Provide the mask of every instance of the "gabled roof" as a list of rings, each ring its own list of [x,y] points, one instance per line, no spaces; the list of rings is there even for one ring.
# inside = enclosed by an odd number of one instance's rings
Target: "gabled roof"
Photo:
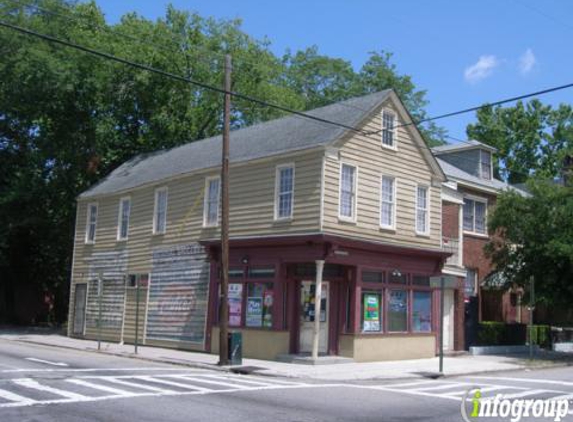
[[[123,164],[98,183],[80,195],[80,199],[115,193],[204,169],[212,168],[221,165],[221,135],[188,143],[168,150],[164,150],[149,154],[139,155]],[[323,123],[297,116],[291,115],[240,129],[231,132],[230,153],[230,163],[237,163],[327,145],[345,136],[350,130],[339,126]],[[391,89],[361,96],[305,112],[314,116],[353,127],[357,127],[388,99],[400,102]],[[434,171],[445,177],[424,143],[426,159],[430,161]],[[424,142],[418,133],[418,142]]]
[[[466,172],[459,168],[437,157],[437,160],[449,180],[456,181],[459,185],[463,185],[471,187],[495,194],[505,190],[513,190],[523,195],[528,195],[528,193],[517,187],[497,179],[493,178],[491,180],[483,179]]]
[[[489,145],[480,142],[476,140],[468,140],[460,143],[443,145],[432,148],[432,152],[436,155],[438,155],[455,152],[476,149],[484,149],[492,152],[493,153],[497,152],[497,149]]]

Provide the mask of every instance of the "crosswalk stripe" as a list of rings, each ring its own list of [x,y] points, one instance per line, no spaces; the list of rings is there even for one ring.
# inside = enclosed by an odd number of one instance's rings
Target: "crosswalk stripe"
[[[257,385],[264,386],[266,386],[277,385],[265,382],[251,380],[249,379],[239,378],[233,381],[235,381],[241,383]],[[228,379],[230,378],[221,376],[213,375],[201,375],[203,376],[197,378],[197,381],[200,381],[205,378],[219,380],[230,380]],[[283,385],[285,384],[280,384]]]
[[[506,399],[510,399],[524,397],[538,394],[542,394],[548,392],[548,390],[526,390],[528,391],[523,391],[519,393],[517,393],[506,395],[504,393],[503,398]]]
[[[97,384],[92,383],[84,380],[76,379],[67,379],[66,381],[73,384],[82,386],[98,390],[103,391],[122,396],[134,396],[138,394],[127,391],[103,385]]]
[[[174,393],[174,390],[165,389],[153,386],[141,384],[136,383],[127,381],[124,379],[118,379],[114,377],[106,378],[105,377],[105,381],[127,386],[144,390],[149,391],[170,394]]]
[[[517,387],[503,386],[491,386],[493,387],[479,388],[479,389],[481,393],[489,392],[494,391],[506,389],[513,389]],[[452,396],[461,396],[465,394],[467,390],[460,390],[462,391],[458,391],[450,393],[446,393],[445,395]],[[477,386],[476,389],[478,389]]]
[[[544,380],[524,378],[512,377],[502,377],[480,376],[473,376],[472,379],[488,379],[506,381],[510,381],[530,383],[547,384],[559,385],[566,386],[573,386],[573,382],[562,381],[554,380]]]
[[[83,395],[64,390],[57,389],[55,388],[40,384],[36,381],[30,378],[13,379],[12,382],[18,385],[28,388],[50,393],[71,399],[80,401],[89,398]]]
[[[435,385],[435,381],[417,381],[419,382],[414,382],[395,384],[390,384],[389,383],[388,388],[398,388],[414,386],[421,385]]]
[[[13,402],[24,403],[22,404],[28,403],[32,403],[35,401],[31,399],[5,390],[0,390],[0,398],[2,398]]]
[[[427,387],[413,389],[416,391],[422,391],[424,392],[436,390],[444,390],[450,388],[456,388],[458,387],[472,385],[468,383],[452,383],[450,384],[445,384],[437,386],[431,387],[425,388]]]
[[[190,390],[201,391],[203,392],[212,391],[209,389],[193,385],[185,384],[159,378],[145,376],[141,376],[136,379],[141,379],[145,381],[162,384],[179,387]]]
[[[552,400],[569,400],[569,401],[573,400],[573,394],[564,394],[566,395],[556,396],[552,398],[550,399]]]
[[[182,379],[204,383],[229,387],[236,389],[248,389],[252,387],[250,387],[242,385],[230,383],[228,382],[218,381],[207,379],[202,378],[204,377],[198,378],[199,377],[194,378],[183,375],[170,375],[167,377]]]

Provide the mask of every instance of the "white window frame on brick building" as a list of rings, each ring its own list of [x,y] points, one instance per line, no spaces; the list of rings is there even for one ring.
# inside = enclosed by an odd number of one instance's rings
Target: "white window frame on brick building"
[[[479,197],[468,195],[464,196],[463,215],[463,229],[464,233],[487,237],[487,226],[488,202],[486,198]],[[477,207],[476,204],[480,204],[480,209],[483,209],[483,222],[480,229],[477,229],[478,223]]]

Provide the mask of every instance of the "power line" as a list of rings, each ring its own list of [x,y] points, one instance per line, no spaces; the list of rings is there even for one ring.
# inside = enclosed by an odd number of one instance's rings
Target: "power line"
[[[71,48],[99,57],[153,73],[156,73],[179,81],[184,82],[209,90],[222,94],[229,94],[234,97],[267,107],[320,122],[341,127],[366,136],[368,135],[365,131],[351,126],[315,116],[283,106],[271,103],[248,95],[226,90],[163,70],[115,56],[111,54],[60,39],[49,35],[43,34],[15,25],[0,20],[0,26],[31,36],[50,42]]]

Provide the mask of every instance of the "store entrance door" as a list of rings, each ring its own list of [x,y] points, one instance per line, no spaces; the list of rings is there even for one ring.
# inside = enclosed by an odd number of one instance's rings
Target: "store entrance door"
[[[301,305],[300,326],[300,344],[299,351],[302,353],[308,353],[312,352],[314,324],[315,318],[315,281],[301,281],[301,295],[300,300]],[[328,347],[329,300],[329,282],[322,281],[321,303],[319,341],[319,353],[327,353]]]

